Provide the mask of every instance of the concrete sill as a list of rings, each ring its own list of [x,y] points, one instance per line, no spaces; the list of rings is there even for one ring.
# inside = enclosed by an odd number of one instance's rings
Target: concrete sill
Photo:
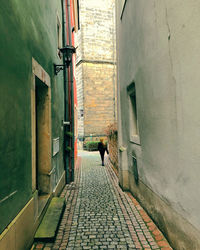
[[[130,142],[141,146],[140,141],[140,137],[137,135],[133,135],[131,136],[130,137]]]

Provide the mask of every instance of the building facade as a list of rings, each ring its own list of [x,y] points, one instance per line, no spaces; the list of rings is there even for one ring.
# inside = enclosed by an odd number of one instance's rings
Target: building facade
[[[200,103],[200,87],[199,83],[200,75],[198,68],[200,61],[200,29],[199,25],[200,19],[199,12],[200,4],[198,0],[188,1],[175,0],[171,1],[117,0],[117,29],[118,95],[119,104],[118,108],[119,138],[119,161],[120,185],[126,190],[130,190],[134,194],[167,237],[174,249],[200,249],[200,224],[199,205],[200,185],[199,181],[200,171],[200,160],[199,129],[200,115],[199,111]]]
[[[0,13],[0,29],[1,33],[0,40],[0,73],[1,77],[0,84],[0,138],[0,167],[1,171],[0,178],[0,249],[19,250],[28,249],[32,242],[34,234],[52,197],[58,195],[64,186],[69,173],[69,164],[66,160],[67,153],[65,147],[69,140],[65,135],[65,126],[63,121],[69,121],[68,104],[69,97],[66,93],[67,85],[69,81],[63,72],[56,74],[54,64],[58,65],[63,64],[63,57],[59,49],[68,44],[64,42],[67,35],[64,24],[66,1],[34,1],[22,2],[9,0],[1,4]],[[71,1],[71,6],[77,1]],[[70,66],[68,70],[74,68]]]
[[[76,36],[77,57],[76,62],[77,97],[78,99],[78,131],[79,139],[90,140],[94,137],[105,135],[105,130],[108,125],[113,123],[116,119],[116,88],[115,41],[115,0],[102,0],[98,1],[86,0],[79,0],[80,18],[80,29]]]

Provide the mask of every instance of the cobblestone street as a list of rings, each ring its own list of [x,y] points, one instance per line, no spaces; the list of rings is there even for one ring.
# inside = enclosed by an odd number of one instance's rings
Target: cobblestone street
[[[106,166],[102,167],[100,163],[100,156],[96,153],[90,153],[82,152],[76,172],[75,182],[66,186],[61,195],[66,198],[66,207],[58,232],[57,237],[54,243],[44,243],[38,242],[33,245],[32,249],[45,249],[43,250],[58,249],[161,249],[166,250],[171,249],[167,241],[135,199],[128,193],[123,192],[118,185],[118,179],[106,158]]]

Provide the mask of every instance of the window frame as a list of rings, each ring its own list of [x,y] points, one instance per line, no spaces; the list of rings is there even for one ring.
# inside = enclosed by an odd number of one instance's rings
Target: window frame
[[[127,88],[128,95],[128,99],[129,105],[128,103],[129,111],[129,139],[132,143],[140,145],[139,127],[138,118],[137,101],[136,93],[136,89],[135,82],[132,82]]]
[[[122,20],[123,15],[127,1],[128,0],[119,0],[119,7],[120,5],[119,9],[120,7],[120,13],[119,11],[120,15],[120,19]],[[121,3],[120,4],[120,2],[121,2]]]

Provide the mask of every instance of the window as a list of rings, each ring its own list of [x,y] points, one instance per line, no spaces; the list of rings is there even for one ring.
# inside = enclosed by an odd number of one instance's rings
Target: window
[[[137,144],[140,144],[139,134],[138,121],[137,112],[137,108],[136,91],[135,84],[134,82],[130,84],[127,89],[129,98],[129,129],[130,141]]]
[[[79,118],[82,118],[84,115],[84,111],[85,110],[81,109],[79,111]]]
[[[62,29],[60,20],[58,16],[57,17],[57,46],[58,50],[57,51],[59,58],[61,58],[61,54],[59,49],[62,47]]]

